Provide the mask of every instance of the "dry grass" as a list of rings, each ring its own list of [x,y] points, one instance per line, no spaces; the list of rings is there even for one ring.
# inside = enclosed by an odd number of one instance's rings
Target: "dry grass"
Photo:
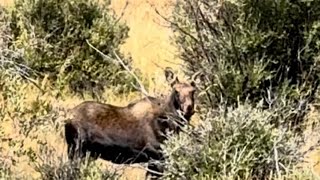
[[[319,144],[320,138],[320,127],[319,118],[320,112],[318,107],[312,106],[311,105],[311,110],[306,119],[307,119],[306,123],[305,124],[306,129],[304,133],[305,135],[305,144],[301,151],[305,151],[309,149],[313,146],[317,145],[318,142]],[[301,165],[305,168],[309,169],[319,176],[320,176],[320,147],[318,146],[313,150],[312,150],[305,155],[304,161],[306,161]]]
[[[8,6],[12,5],[13,1],[14,0],[0,0],[0,4],[4,6]]]
[[[171,34],[171,30],[167,27],[166,28],[166,23],[160,16],[156,14],[154,8],[159,9],[161,13],[165,14],[166,16],[169,15],[172,9],[172,0],[159,1],[155,0],[129,0],[128,5],[123,17],[123,21],[125,21],[130,28],[129,37],[122,49],[125,53],[130,53],[134,60],[134,65],[138,68],[140,68],[143,74],[150,75],[159,70],[154,63],[157,63],[163,67],[166,66],[174,66],[174,64],[165,61],[171,61],[177,63],[178,59],[174,56],[176,49],[171,44],[169,38]],[[124,7],[127,0],[113,0],[111,6],[119,16],[120,15]]]
[[[155,13],[154,8],[158,9],[165,15],[169,15],[172,9],[172,4],[174,0],[128,0],[129,3],[122,20],[126,22],[130,28],[129,37],[126,42],[122,47],[123,53],[132,55],[134,67],[140,69],[145,78],[144,81],[149,82],[149,91],[153,94],[163,93],[167,91],[168,87],[165,82],[163,71],[157,64],[163,67],[169,66],[175,69],[180,76],[183,76],[179,65],[169,62],[182,63],[179,59],[175,57],[176,49],[170,42],[170,37],[172,33],[169,28],[165,27],[165,22]],[[53,104],[54,108],[62,107],[68,109],[79,103],[83,100],[78,97],[72,96],[68,96],[62,101],[57,101],[52,95],[48,94],[40,97]],[[56,148],[57,152],[65,157],[66,150],[66,146],[63,140],[51,131],[45,137],[52,147]],[[104,94],[108,102],[117,105],[124,105],[134,99],[138,98],[138,94],[128,94],[121,97],[113,95],[111,91]],[[145,171],[138,168],[129,167],[125,169],[122,179],[144,179],[144,175]],[[320,175],[320,164],[316,165],[320,160],[320,151],[314,151],[309,154],[307,158],[310,162],[304,166],[309,166]],[[9,136],[14,136],[17,131],[12,120],[10,118],[1,126],[5,128],[5,133]],[[30,94],[26,100],[26,106],[30,105],[38,98],[39,94],[35,88],[29,88],[27,94]],[[118,15],[120,15],[127,0],[112,0],[112,7]],[[17,171],[27,172],[32,176],[37,177],[30,166],[27,161],[24,161],[17,167]],[[0,0],[0,5],[10,6],[14,0]],[[317,121],[318,113],[312,113],[310,119]],[[30,142],[29,146],[37,146],[34,142]],[[311,145],[316,140],[310,140]],[[0,108],[2,103],[0,98]],[[10,149],[7,154],[11,154]]]
[[[163,67],[169,66],[177,70],[178,74],[182,75],[179,64],[181,63],[179,59],[175,57],[176,49],[170,42],[170,37],[172,33],[170,29],[166,27],[166,23],[160,16],[156,14],[154,8],[158,8],[160,12],[166,16],[168,16],[172,10],[173,6],[172,7],[173,0],[166,0],[162,1],[154,0],[128,0],[128,5],[122,20],[125,21],[130,28],[129,37],[126,42],[122,47],[122,51],[126,54],[132,55],[134,67],[139,68],[148,82],[151,82],[151,90],[160,88],[156,85],[159,79],[163,77],[163,70],[156,65]],[[127,0],[113,0],[111,6],[119,16],[123,11],[123,9]]]

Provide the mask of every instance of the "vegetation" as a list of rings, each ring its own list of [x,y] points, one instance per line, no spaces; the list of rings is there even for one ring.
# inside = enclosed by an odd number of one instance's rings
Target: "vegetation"
[[[202,80],[199,87],[199,126],[185,127],[184,132],[170,138],[163,146],[166,159],[163,163],[165,168],[164,179],[315,179],[316,175],[312,172],[299,167],[307,150],[301,150],[305,142],[305,125],[308,120],[309,107],[318,101],[319,70],[319,44],[320,36],[319,25],[320,1],[316,0],[303,1],[269,0],[258,1],[252,0],[227,0],[223,1],[211,0],[178,0],[170,22],[174,33],[174,42],[179,49],[180,57],[187,66],[184,73],[189,76],[198,71],[202,72]],[[82,101],[75,93],[85,95],[89,94],[90,99],[103,101],[122,96],[127,102],[130,97],[133,78],[118,64],[113,59],[117,53],[130,68],[132,60],[120,53],[119,49],[128,36],[129,27],[111,12],[109,1],[81,0],[16,0],[11,9],[0,7],[0,165],[0,178],[11,179],[25,179],[26,177],[36,179],[118,179],[120,174],[105,169],[99,161],[86,161],[71,163],[67,161],[63,130],[64,120],[68,119],[68,107]],[[106,60],[95,50],[86,43],[88,42],[111,58]]]
[[[59,105],[66,96],[72,96],[72,92],[83,94],[91,93],[92,98],[98,100],[107,87],[112,89],[115,94],[130,91],[132,79],[119,64],[112,61],[115,54],[122,56],[119,51],[119,47],[127,36],[128,27],[121,23],[108,7],[109,2],[103,3],[96,1],[83,1],[51,0],[47,1],[17,0],[11,9],[0,7],[0,124],[0,160],[2,165],[0,171],[0,178],[13,179],[23,179],[27,178],[42,179],[109,179],[116,178],[117,174],[104,170],[100,163],[88,161],[69,164],[63,146],[64,141],[63,124],[68,115],[67,107]],[[104,59],[85,42],[87,41],[111,57],[109,60]],[[124,59],[124,63],[129,66],[129,59]],[[73,99],[78,97],[73,95]]]
[[[288,178],[293,177],[293,170],[301,172],[295,168],[303,156],[300,152],[305,120],[311,103],[317,100],[317,92],[319,84],[319,51],[318,47],[320,34],[319,27],[319,15],[320,1],[291,1],[281,0],[277,1],[269,0],[260,1],[250,0],[229,0],[223,1],[207,0],[178,1],[170,23],[175,33],[174,41],[180,50],[180,56],[187,65],[186,74],[190,75],[199,71],[203,73],[200,87],[202,91],[199,95],[201,107],[203,126],[191,134],[183,134],[168,141],[166,152],[168,158],[165,163],[166,169],[166,177],[173,179],[181,177],[188,179],[263,179]]]
[[[209,113],[206,119],[192,133],[180,134],[180,136],[171,138],[167,143],[165,154],[168,158],[166,161],[166,179],[176,179],[178,178],[187,179],[264,179],[280,177],[287,175],[302,156],[296,149],[300,149],[294,141],[298,141],[288,129],[278,129],[271,123],[275,115],[273,110],[262,110],[259,108],[254,108],[246,104],[234,109],[230,108],[226,109],[222,109],[213,117]],[[193,130],[189,128],[188,132]]]
[[[67,85],[74,91],[80,93],[85,90],[88,91],[93,91],[100,96],[104,89],[113,87],[122,84],[120,91],[128,90],[129,86],[122,86],[133,80],[129,76],[123,72],[123,68],[115,63],[112,59],[105,59],[87,44],[88,41],[105,54],[109,55],[113,59],[115,56],[114,52],[119,54],[119,47],[127,37],[129,28],[124,24],[120,23],[118,19],[112,14],[109,7],[109,1],[99,3],[94,0],[64,0],[60,1],[56,0],[35,0],[16,0],[12,11],[10,27],[13,34],[14,46],[24,50],[23,58],[25,64],[38,73],[42,77],[49,73],[50,79],[55,81],[56,85],[63,89]],[[124,63],[128,64],[130,62],[127,58]]]
[[[313,101],[315,94],[314,90],[318,87],[319,77],[319,50],[317,45],[319,41],[319,1],[292,1],[281,0],[277,1],[269,0],[260,1],[250,0],[223,1],[223,2],[213,0],[207,1],[188,0],[184,2],[180,0],[175,9],[173,28],[179,33],[176,37],[176,43],[181,51],[181,57],[188,65],[188,74],[202,70],[206,75],[203,79],[203,86],[207,94],[206,99],[201,102],[208,102],[212,108],[218,103],[236,104],[239,99],[242,103],[246,100],[254,104],[262,100],[267,104],[273,105],[283,97],[297,101],[301,99],[308,101]],[[272,102],[267,101],[270,97]]]
[[[65,179],[110,179],[110,180],[120,178],[117,176],[119,175],[114,172],[105,172],[99,168],[99,164],[95,162],[93,162],[88,158],[86,158],[86,161],[77,161],[70,163],[72,162],[65,162],[64,160],[57,158],[53,158],[54,160],[46,158],[45,158],[43,162],[43,163],[36,167],[36,170],[41,174],[41,178],[44,179],[56,180]]]

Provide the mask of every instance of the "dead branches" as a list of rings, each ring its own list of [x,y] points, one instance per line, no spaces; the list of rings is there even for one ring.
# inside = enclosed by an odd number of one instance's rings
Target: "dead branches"
[[[140,91],[143,95],[147,97],[149,96],[148,93],[142,83],[139,79],[135,74],[135,73],[130,70],[130,69],[123,61],[114,50],[113,52],[116,58],[116,62],[120,63],[124,69],[128,72],[134,77],[137,82],[139,86],[139,87],[136,86],[132,83],[131,83],[133,87]],[[87,40],[86,39],[87,44],[96,51],[103,57],[108,60],[115,61],[113,60],[115,59],[110,56],[105,54],[96,48]]]

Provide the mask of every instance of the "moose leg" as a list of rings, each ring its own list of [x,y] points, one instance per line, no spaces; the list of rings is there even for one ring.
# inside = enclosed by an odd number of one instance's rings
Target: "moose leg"
[[[67,148],[68,158],[69,160],[73,160],[75,155],[75,144],[73,143],[71,144],[67,144]]]
[[[73,160],[72,161],[78,158],[82,158],[86,155],[83,152],[85,151],[84,146],[85,140],[85,136],[84,132],[80,129],[74,126],[71,122],[67,122],[65,125],[65,136],[67,144],[67,148],[68,156],[69,160]]]
[[[68,145],[68,159],[71,161],[79,160],[84,158],[86,155],[87,150],[86,147],[85,142],[81,142],[81,140],[77,139],[75,139],[73,143],[69,144]]]
[[[148,170],[146,174],[146,178],[149,177],[150,177],[151,180],[155,180],[160,178],[162,175],[164,171],[164,169],[162,165],[154,162],[149,162],[148,165]]]
[[[82,158],[84,157],[84,153],[82,152],[84,152],[82,144],[78,139],[73,139],[72,141],[67,144],[68,159],[70,160],[74,160],[78,158]]]
[[[148,163],[148,170],[146,174],[146,177],[150,176],[150,179],[159,179],[162,175],[164,171],[164,169],[161,161],[163,160],[163,156],[162,151],[160,147],[160,145],[156,145],[158,146],[149,146],[146,150],[145,152],[151,160]]]
[[[67,151],[69,160],[74,160],[75,156],[76,147],[76,143],[75,139],[77,138],[78,134],[77,130],[71,122],[70,121],[66,123],[64,129],[65,127],[65,137],[67,145]]]

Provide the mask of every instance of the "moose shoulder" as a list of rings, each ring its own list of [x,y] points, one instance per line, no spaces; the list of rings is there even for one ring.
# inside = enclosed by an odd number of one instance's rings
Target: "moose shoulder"
[[[181,122],[188,122],[194,113],[194,93],[196,89],[194,82],[189,83],[181,83],[171,70],[167,69],[165,70],[166,79],[170,82],[172,89],[171,93],[163,98],[146,97],[130,103],[126,106],[122,107],[91,101],[84,102],[72,109],[73,118],[65,123],[65,135],[68,148],[69,159],[77,157],[83,157],[87,151],[93,157],[97,157],[117,163],[132,163],[147,162],[151,159],[161,160],[162,156],[160,145],[163,141],[167,130],[179,131],[181,125],[186,124]],[[176,118],[167,118],[172,115]]]

